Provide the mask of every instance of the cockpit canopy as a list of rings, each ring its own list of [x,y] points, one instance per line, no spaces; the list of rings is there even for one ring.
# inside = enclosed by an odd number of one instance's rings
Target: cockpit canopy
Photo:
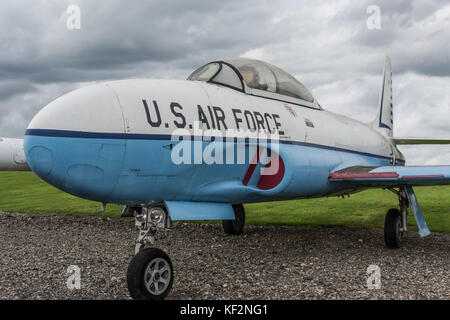
[[[286,101],[293,102],[291,98],[298,99],[312,103],[314,98],[304,85],[288,73],[275,66],[265,62],[251,59],[240,58],[221,61],[217,61],[209,63],[193,72],[188,78],[188,80],[197,81],[203,81],[226,86],[237,90],[255,95]]]

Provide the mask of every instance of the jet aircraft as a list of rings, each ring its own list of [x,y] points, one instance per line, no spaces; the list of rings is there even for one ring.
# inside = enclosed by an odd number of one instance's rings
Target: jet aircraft
[[[391,61],[387,56],[384,67],[377,114],[371,123],[364,123],[325,110],[305,86],[288,73],[275,66],[261,61],[243,58],[213,61],[194,71],[186,80],[136,79],[100,83],[73,91],[53,101],[36,114],[26,130],[24,140],[0,139],[0,170],[31,170],[49,184],[78,197],[101,202],[103,207],[108,203],[125,205],[121,216],[134,216],[138,232],[134,256],[128,268],[127,281],[131,297],[135,299],[164,299],[170,291],[173,281],[173,268],[169,255],[155,247],[155,234],[178,220],[222,220],[223,230],[232,236],[243,233],[245,215],[243,204],[247,203],[329,196],[344,196],[371,188],[383,188],[398,195],[399,207],[388,210],[385,221],[384,237],[387,248],[399,248],[407,228],[408,207],[412,212],[418,225],[420,237],[431,234],[413,190],[414,186],[450,184],[450,166],[405,166],[405,158],[396,146],[404,144],[449,144],[450,140],[399,138],[394,137]]]

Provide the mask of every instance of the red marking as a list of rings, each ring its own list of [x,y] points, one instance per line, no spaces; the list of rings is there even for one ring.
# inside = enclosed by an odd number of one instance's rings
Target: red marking
[[[404,179],[415,178],[442,178],[445,176],[443,175],[417,175],[413,176],[405,176],[401,177]]]
[[[390,178],[398,178],[399,176],[396,172],[392,172],[366,173],[345,173],[335,172],[329,175],[329,179],[345,179],[343,180],[350,179],[371,179]]]
[[[255,157],[250,165],[248,170],[244,178],[243,183],[246,187],[248,184],[250,179],[254,172],[259,161],[261,155],[264,149],[265,148],[259,148],[259,149],[255,155]]]
[[[284,105],[285,107],[289,112],[292,116],[297,117],[297,115],[295,111],[296,110],[294,110],[287,104]]]
[[[271,157],[277,157],[278,159],[278,169],[276,173],[271,175],[267,174],[266,170],[267,171],[273,170],[273,168],[271,168],[272,161],[269,162],[265,168],[262,174],[258,184],[257,187],[262,190],[268,190],[273,188],[277,186],[282,180],[284,176],[285,170],[285,168],[283,160],[277,155],[279,154],[275,154]]]
[[[257,165],[252,163],[249,167],[249,168],[244,178],[243,183],[246,187],[247,186],[250,179],[256,167],[256,166]]]

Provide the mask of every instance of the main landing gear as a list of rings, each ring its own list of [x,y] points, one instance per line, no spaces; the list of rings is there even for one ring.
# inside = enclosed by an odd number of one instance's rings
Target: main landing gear
[[[403,238],[407,231],[407,219],[409,203],[408,196],[405,188],[400,188],[400,190],[396,190],[390,187],[389,190],[398,195],[399,201],[400,210],[396,209],[392,209],[388,210],[385,220],[384,229],[384,235],[385,243],[388,248],[395,249],[401,247]]]
[[[242,234],[245,224],[245,212],[244,208],[242,204],[236,204],[238,205],[233,205],[234,215],[235,213],[235,219],[233,220],[222,220],[222,226],[225,233],[229,235],[238,235]]]
[[[135,248],[135,255],[129,265],[127,273],[127,282],[130,295],[133,299],[146,300],[163,300],[169,293],[173,283],[173,268],[172,263],[168,255],[163,251],[157,248],[146,246],[155,244],[155,235],[158,230],[171,228],[171,222],[166,209],[161,206],[157,207],[144,207],[134,210],[135,219],[135,223],[139,230]]]

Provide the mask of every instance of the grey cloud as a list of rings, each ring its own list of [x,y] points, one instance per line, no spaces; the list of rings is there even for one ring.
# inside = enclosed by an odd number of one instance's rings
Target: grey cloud
[[[263,32],[264,23],[253,24],[248,21],[266,21],[272,13],[258,2],[258,6],[244,7],[237,1],[218,2],[204,1],[169,3],[165,1],[144,2],[136,1],[78,1],[82,14],[82,30],[70,31],[65,28],[64,3],[53,4],[60,10],[53,9],[48,12],[29,12],[19,20],[15,9],[25,2],[16,3],[13,9],[4,9],[2,20],[3,31],[13,26],[11,34],[3,36],[3,46],[10,48],[0,61],[0,69],[4,77],[26,76],[26,72],[37,75],[38,81],[40,73],[50,71],[56,75],[60,69],[99,70],[114,68],[148,61],[165,62],[181,59],[188,56],[205,56],[205,52],[223,52],[236,53],[236,47],[251,47],[262,39],[257,35]],[[25,49],[13,49],[22,46],[23,42]],[[47,75],[44,79],[52,80]],[[43,24],[39,18],[47,22]],[[57,76],[54,81],[60,81]],[[25,30],[29,33],[26,37]],[[12,14],[7,13],[12,10]]]
[[[0,80],[0,101],[4,101],[10,99],[10,98],[20,94],[26,93],[33,92],[37,90],[33,83],[28,81],[5,80]]]

